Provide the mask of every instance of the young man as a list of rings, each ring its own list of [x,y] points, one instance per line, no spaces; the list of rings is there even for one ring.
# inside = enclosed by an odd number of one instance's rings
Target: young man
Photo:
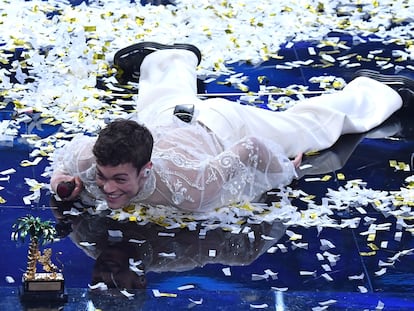
[[[166,45],[150,42],[144,42],[123,49],[115,55],[115,64],[122,69],[125,75],[139,74],[139,94],[137,102],[137,116],[132,120],[116,120],[101,131],[98,138],[79,136],[62,150],[56,153],[51,187],[54,192],[61,181],[75,181],[75,188],[67,200],[80,199],[95,205],[98,200],[112,209],[118,209],[133,203],[174,206],[189,211],[203,211],[246,200],[253,200],[268,190],[289,184],[296,175],[295,168],[304,152],[325,149],[333,145],[342,134],[365,132],[379,125],[402,106],[402,98],[397,91],[374,79],[394,84],[411,94],[414,89],[414,81],[398,76],[392,78],[366,71],[361,74],[374,77],[359,77],[350,82],[342,91],[306,99],[284,112],[273,112],[216,98],[202,100],[197,97],[196,68],[201,59],[201,53],[196,47],[186,44]]]

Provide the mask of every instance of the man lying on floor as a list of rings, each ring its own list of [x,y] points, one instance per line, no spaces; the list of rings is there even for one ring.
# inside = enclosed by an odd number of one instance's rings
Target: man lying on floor
[[[187,44],[164,45],[152,42],[142,42],[120,50],[115,56],[114,62],[126,75],[139,74],[139,91],[137,103],[137,115],[129,120],[115,120],[102,130],[98,137],[79,135],[63,148],[56,151],[52,165],[51,189],[66,200],[80,199],[87,204],[94,204],[95,200],[104,201],[110,209],[118,209],[133,203],[173,206],[184,210],[201,212],[246,200],[253,201],[266,191],[287,185],[297,176],[294,168],[299,165],[303,153],[329,148],[344,134],[365,132],[379,125],[410,100],[414,90],[414,81],[401,76],[387,76],[364,70],[341,91],[305,99],[286,111],[278,112],[243,105],[220,98],[202,100],[197,97],[196,67],[201,62],[201,53],[195,46]],[[73,183],[73,189],[67,189],[62,182]]]

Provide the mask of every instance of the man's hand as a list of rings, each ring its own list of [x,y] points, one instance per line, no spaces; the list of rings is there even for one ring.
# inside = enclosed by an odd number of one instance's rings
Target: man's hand
[[[295,168],[298,168],[300,165],[302,161],[303,154],[302,153],[298,155],[292,160],[292,162]]]
[[[61,173],[57,173],[52,176],[50,183],[53,192],[57,193],[60,198],[65,201],[72,201],[76,199],[79,195],[83,189],[83,184],[81,180],[78,176],[74,177]],[[58,185],[61,184],[61,186]]]

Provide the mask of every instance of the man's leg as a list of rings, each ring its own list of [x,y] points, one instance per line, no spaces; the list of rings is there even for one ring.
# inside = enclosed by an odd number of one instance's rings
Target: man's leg
[[[125,47],[117,52],[114,57],[114,65],[119,70],[118,77],[121,82],[132,81],[139,81],[139,87],[137,103],[138,118],[140,122],[149,125],[162,125],[171,124],[174,114],[174,108],[178,105],[188,105],[200,100],[196,97],[197,87],[196,67],[201,62],[201,53],[197,47],[191,44],[179,43],[168,45],[155,42],[141,42]]]
[[[197,98],[197,83],[196,68],[198,60],[195,54],[190,51],[175,49],[156,51],[145,57],[141,66],[137,105],[138,119],[142,122],[146,124],[166,125],[172,122],[175,105],[191,105],[201,100]]]
[[[393,90],[384,84],[368,78],[360,77],[348,84],[343,91],[310,98],[297,103],[294,107],[283,112],[273,112],[250,106],[243,106],[235,103],[223,102],[217,99],[206,100],[206,105],[217,113],[221,113],[223,118],[227,118],[229,126],[233,131],[223,128],[223,131],[208,114],[208,109],[202,117],[202,122],[220,137],[236,140],[244,136],[249,135],[268,138],[282,146],[288,156],[293,157],[304,152],[326,149],[333,145],[342,134],[353,133],[361,133],[369,130],[379,125],[393,113],[401,107],[402,103],[401,97]]]

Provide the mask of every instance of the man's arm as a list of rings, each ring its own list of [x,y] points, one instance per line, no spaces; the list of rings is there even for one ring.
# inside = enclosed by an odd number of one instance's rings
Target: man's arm
[[[75,200],[83,190],[83,183],[81,177],[82,173],[86,172],[94,162],[94,158],[92,153],[92,149],[95,139],[84,135],[80,135],[75,137],[72,141],[68,143],[62,148],[56,151],[53,158],[52,165],[53,172],[50,181],[51,191],[58,194],[58,185],[61,183],[73,183],[73,189],[69,195],[61,198],[67,201]]]

